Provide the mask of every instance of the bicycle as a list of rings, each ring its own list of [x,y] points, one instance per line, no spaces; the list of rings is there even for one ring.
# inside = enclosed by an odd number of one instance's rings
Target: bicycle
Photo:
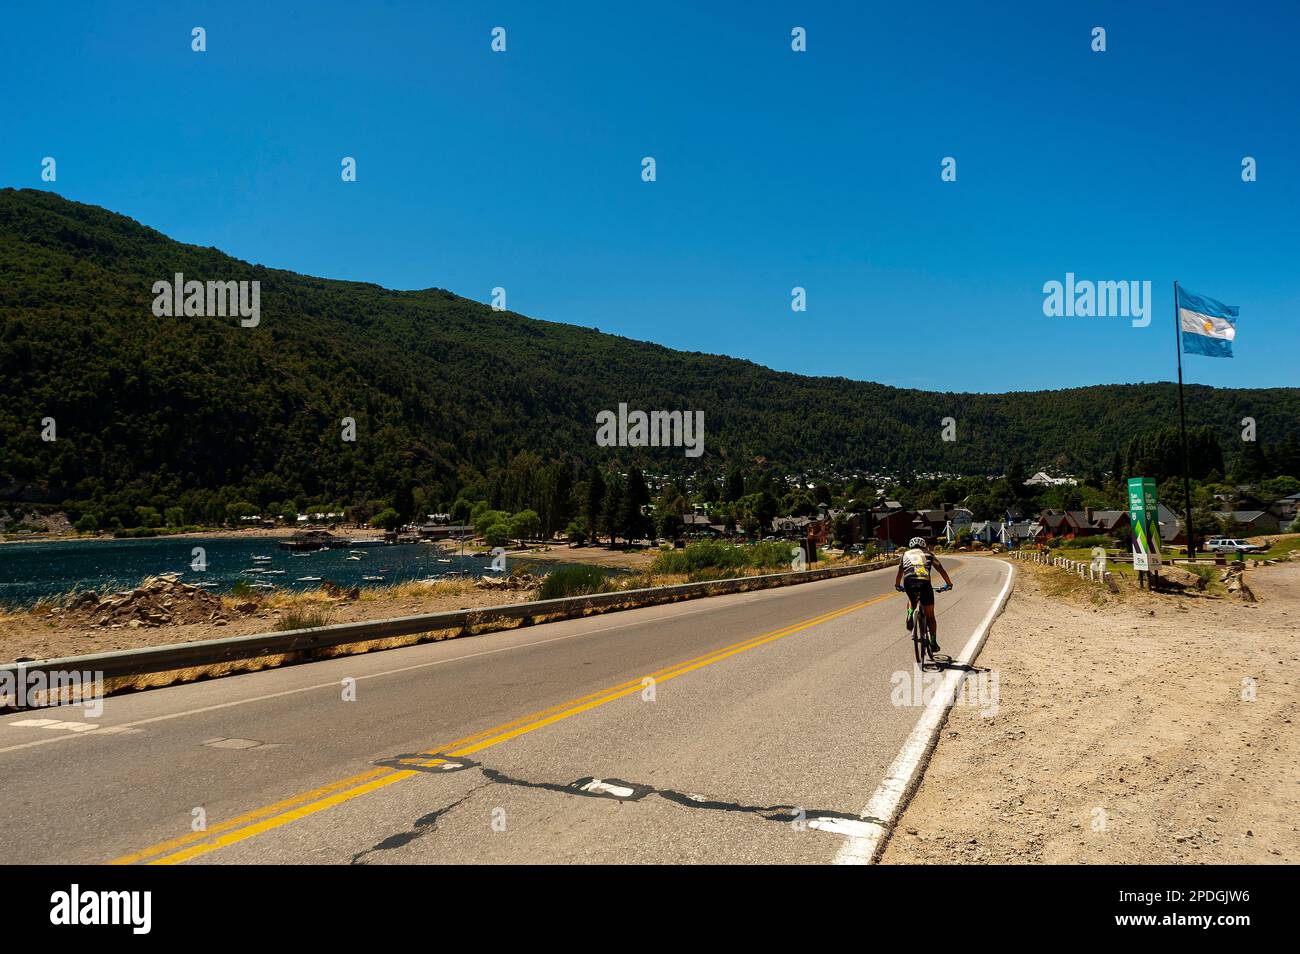
[[[923,666],[927,660],[934,663],[934,657],[931,643],[928,618],[924,607],[918,599],[913,616],[912,638],[916,663]],[[951,590],[951,585],[945,585],[934,591],[938,594]]]

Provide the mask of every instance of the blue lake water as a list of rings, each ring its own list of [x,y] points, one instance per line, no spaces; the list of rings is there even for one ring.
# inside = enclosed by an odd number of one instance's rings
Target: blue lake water
[[[483,557],[463,557],[423,543],[358,549],[359,560],[348,560],[348,549],[316,550],[303,557],[280,549],[275,538],[241,538],[163,537],[132,540],[98,540],[0,544],[0,605],[27,606],[42,597],[78,589],[127,589],[149,576],[175,571],[185,583],[211,583],[213,592],[227,592],[237,581],[264,582],[283,590],[319,588],[321,581],[299,581],[304,577],[318,577],[345,586],[384,586],[430,577],[443,577],[462,571],[472,577],[487,574],[490,560]],[[563,563],[521,556],[507,558],[507,569],[513,569],[521,560],[537,565],[539,572]],[[207,569],[201,572],[191,568],[196,546],[205,550]],[[253,556],[270,556],[270,561],[253,561]],[[364,576],[381,576],[382,581],[366,581]],[[252,573],[251,570],[270,570],[284,573]]]

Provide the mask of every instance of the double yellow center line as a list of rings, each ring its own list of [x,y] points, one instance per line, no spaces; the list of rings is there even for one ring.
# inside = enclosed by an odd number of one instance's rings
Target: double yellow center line
[[[371,770],[253,810],[200,831],[190,833],[112,860],[108,864],[178,864],[245,840],[421,773],[420,769],[384,768]],[[420,753],[434,758],[414,763],[426,768],[445,761],[435,756],[465,757],[640,691],[649,680],[658,683],[673,679],[774,641],[830,621],[896,595],[892,593],[857,602],[804,621],[751,638],[576,699],[572,699]]]

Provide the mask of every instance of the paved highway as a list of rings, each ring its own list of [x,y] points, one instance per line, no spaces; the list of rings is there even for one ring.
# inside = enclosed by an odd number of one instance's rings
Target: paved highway
[[[846,838],[804,820],[857,820],[919,719],[921,706],[896,704],[895,675],[913,671],[911,640],[902,623],[905,603],[890,569],[847,578],[630,611],[108,698],[101,718],[90,720],[75,706],[0,716],[0,851],[6,863],[341,863],[725,862],[826,863],[835,859]],[[937,598],[943,649],[957,655],[1001,593],[1011,568],[1000,560],[948,558],[957,588]]]

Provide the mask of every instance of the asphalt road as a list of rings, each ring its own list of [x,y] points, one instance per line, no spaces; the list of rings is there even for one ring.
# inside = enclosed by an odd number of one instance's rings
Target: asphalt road
[[[922,712],[918,701],[898,704],[897,680],[913,677],[912,651],[891,569],[853,577],[636,610],[108,698],[101,718],[89,719],[75,706],[0,716],[0,857],[5,863],[128,862],[249,863],[830,862],[845,838],[802,823],[811,818],[857,819]],[[948,558],[957,588],[937,598],[943,650],[957,653],[989,610],[1011,570],[1001,560]]]

